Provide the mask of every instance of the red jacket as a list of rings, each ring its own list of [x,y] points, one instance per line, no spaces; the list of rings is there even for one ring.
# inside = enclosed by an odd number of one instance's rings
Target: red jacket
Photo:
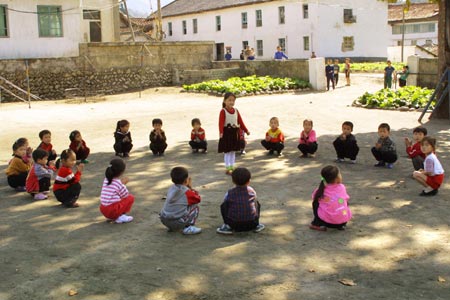
[[[406,148],[406,151],[409,157],[412,158],[417,157],[415,156],[420,156],[425,159],[425,154],[421,151],[421,147],[420,142],[418,142],[413,145]]]
[[[200,127],[196,133],[195,129],[194,128],[191,132],[191,140],[194,141],[201,141],[205,140],[205,133],[204,129]]]
[[[62,166],[59,170],[57,175],[55,179],[55,182],[53,186],[53,191],[60,190],[65,190],[70,186],[74,184],[79,182],[81,178],[81,173],[82,172],[78,171],[74,174],[73,175],[72,169]]]

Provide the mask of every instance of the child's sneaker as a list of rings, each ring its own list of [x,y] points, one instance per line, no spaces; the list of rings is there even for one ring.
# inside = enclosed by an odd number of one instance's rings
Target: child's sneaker
[[[309,226],[310,229],[320,231],[326,231],[327,229],[327,227],[325,226],[319,226],[311,224]]]
[[[354,160],[350,160],[350,164],[356,164],[356,159]]]
[[[418,195],[422,196],[433,196],[437,195],[438,191],[438,189],[434,189],[434,190],[427,192],[424,190]]]
[[[227,224],[222,224],[224,225],[220,225],[222,226],[216,229],[217,234],[218,233],[221,234],[228,234],[228,235],[233,233],[232,228]]]
[[[81,159],[81,163],[85,164],[89,164],[89,161],[87,159],[83,159],[82,161]]]
[[[260,232],[265,229],[265,225],[263,224],[258,224],[254,230],[255,234],[256,233]]]
[[[192,149],[192,153],[198,153],[199,149]]]
[[[193,225],[191,225],[183,229],[183,234],[188,235],[193,235],[201,233],[202,229],[197,227]]]
[[[385,166],[385,162],[383,161],[379,161],[378,163],[373,166],[378,167],[384,167]]]
[[[206,154],[207,153],[207,149],[203,149],[202,152],[204,154]]]
[[[335,161],[335,162],[340,163],[344,162],[346,160],[339,158],[338,157]]]
[[[15,188],[15,191],[20,192],[25,192],[26,191],[26,187],[24,186],[19,186]]]
[[[389,163],[385,166],[389,169],[393,169],[394,165],[393,163]]]
[[[38,193],[34,195],[34,200],[44,200],[48,198],[48,196],[43,193]]]
[[[120,217],[115,220],[115,223],[120,224],[124,223],[128,223],[132,221],[133,219],[133,217],[131,216],[125,215],[127,214],[122,214]]]
[[[241,150],[240,153],[240,155],[245,156],[246,152],[245,150]]]

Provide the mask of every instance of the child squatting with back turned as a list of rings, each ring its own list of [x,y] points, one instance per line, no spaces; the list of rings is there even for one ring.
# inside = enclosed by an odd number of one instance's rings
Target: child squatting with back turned
[[[103,182],[100,199],[101,203],[99,208],[101,213],[108,219],[114,220],[118,224],[131,222],[134,218],[126,214],[130,211],[135,199],[133,195],[129,193],[128,188],[124,185],[130,182],[128,178],[122,176],[126,168],[125,162],[121,158],[116,158],[110,161],[110,165],[105,169],[105,178]]]
[[[433,196],[437,194],[438,190],[442,183],[444,179],[444,170],[441,164],[435,154],[436,144],[436,138],[426,136],[422,139],[421,143],[421,147],[422,151],[426,156],[424,163],[424,168],[413,172],[413,178],[417,180],[425,188],[420,194],[420,196]]]
[[[186,168],[182,167],[174,167],[170,174],[173,184],[168,190],[166,199],[163,207],[160,213],[160,221],[167,227],[169,231],[177,231],[182,230],[183,234],[190,235],[201,233],[201,228],[196,227],[195,223],[199,213],[199,205],[201,198],[197,191],[192,188],[192,181]]]
[[[77,202],[79,196],[81,191],[81,186],[79,182],[81,178],[82,172],[84,168],[84,164],[80,163],[77,167],[77,172],[74,174],[71,169],[76,165],[76,155],[71,149],[67,149],[62,152],[60,157],[61,161],[61,166],[58,171],[53,187],[53,191],[55,196],[58,201],[62,203],[66,207],[71,208],[75,208],[79,206]]]
[[[256,232],[262,231],[265,227],[264,225],[259,223],[260,211],[260,204],[257,200],[256,192],[253,188],[249,186],[251,175],[250,170],[241,167],[234,170],[231,176],[235,187],[228,190],[220,207],[222,216],[224,223],[221,227],[217,228],[216,232],[222,234],[232,234],[234,230],[235,232],[252,230]]]
[[[325,231],[329,228],[335,228],[339,230],[344,230],[347,222],[352,218],[352,214],[348,206],[349,195],[348,195],[345,187],[342,183],[342,177],[340,171],[336,166],[328,165],[321,170],[321,182],[318,188],[314,190],[312,195],[313,201],[312,203],[314,218],[309,227],[311,229],[321,231]]]

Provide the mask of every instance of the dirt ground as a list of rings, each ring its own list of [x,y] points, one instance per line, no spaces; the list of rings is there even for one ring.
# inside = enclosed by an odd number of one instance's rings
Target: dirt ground
[[[217,153],[218,117],[222,99],[201,94],[180,93],[178,88],[147,89],[140,100],[137,93],[112,96],[85,103],[59,101],[33,102],[31,110],[23,103],[1,104],[0,184],[0,299],[86,299],[90,300],[143,299],[243,299],[260,300],[311,299],[450,299],[449,186],[447,179],[437,197],[427,198],[419,197],[420,187],[411,179],[412,166],[404,151],[403,137],[411,135],[420,113],[360,109],[349,106],[352,100],[366,91],[376,91],[381,85],[380,79],[370,75],[355,76],[351,87],[340,86],[333,92],[306,92],[238,98],[236,103],[250,132],[246,156],[237,158],[237,165],[249,168],[252,173],[252,184],[262,205],[261,221],[267,228],[260,233],[242,233],[229,236],[218,235],[214,230],[222,224],[219,206],[227,189],[232,187],[231,179],[224,174],[223,156]],[[7,186],[4,170],[11,155],[11,144],[19,137],[27,137],[33,146],[39,145],[38,132],[45,128],[51,130],[54,148],[59,152],[68,146],[70,130],[79,129],[91,150],[90,161],[82,177],[82,191],[77,209],[63,209],[53,196],[43,201],[33,201],[29,195],[15,192]],[[334,163],[335,153],[331,143],[340,132],[341,122],[351,120],[355,125],[354,131],[361,149],[356,165],[340,164],[354,217],[349,223],[346,231],[329,230],[325,232],[312,231],[307,227],[312,218],[311,193],[319,183],[321,167]],[[121,225],[108,223],[98,210],[100,189],[105,168],[113,157],[113,133],[116,121],[123,118],[130,120],[134,148],[127,162],[128,189],[137,197],[132,213],[135,219],[132,223]],[[204,230],[199,236],[188,236],[167,232],[157,216],[163,204],[162,199],[171,183],[169,176],[170,169],[179,164],[187,167],[203,199],[197,225]],[[370,149],[377,139],[377,125],[382,122],[389,122],[400,157],[393,170],[375,168]],[[272,116],[278,116],[287,139],[284,157],[267,157],[260,144]],[[301,159],[296,146],[303,118],[312,118],[319,138],[318,156],[312,159]],[[148,136],[154,116],[162,118],[169,146],[165,157],[153,157],[148,150]],[[449,121],[425,121],[429,133],[439,139],[438,155],[446,170],[450,170],[449,149]],[[191,129],[190,121],[194,116],[201,118],[209,143],[209,153],[193,155],[187,143]],[[345,286],[338,282],[342,279],[354,280],[355,286]],[[77,295],[69,297],[69,290],[77,291]]]

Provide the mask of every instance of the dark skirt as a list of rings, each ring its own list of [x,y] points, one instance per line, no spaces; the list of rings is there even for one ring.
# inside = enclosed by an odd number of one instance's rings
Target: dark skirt
[[[234,128],[230,126],[226,126],[228,127],[224,127],[223,134],[222,138],[219,139],[218,150],[219,153],[225,153],[235,151],[240,151],[240,145],[239,128]]]

